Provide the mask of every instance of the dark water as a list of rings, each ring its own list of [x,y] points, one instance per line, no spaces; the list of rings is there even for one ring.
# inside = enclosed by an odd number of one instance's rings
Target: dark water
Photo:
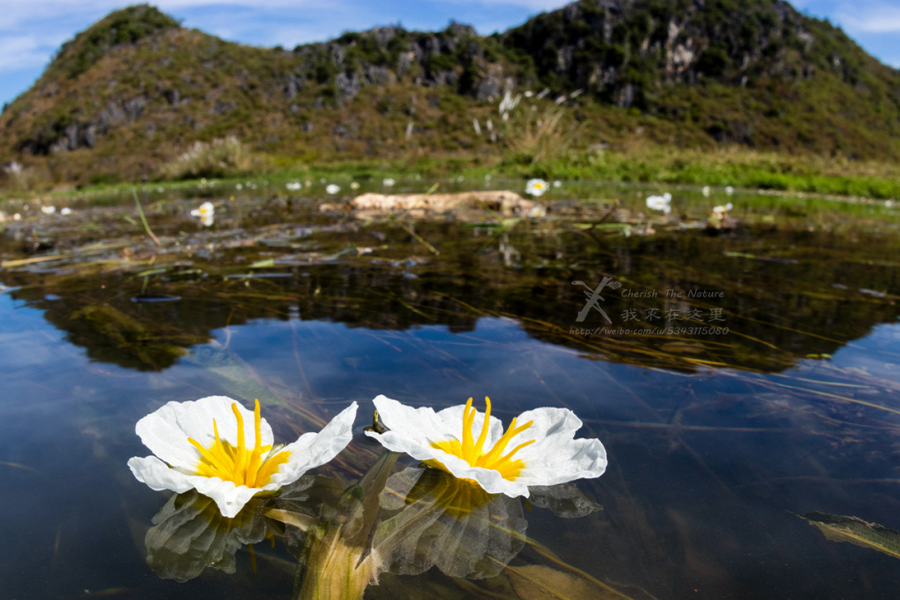
[[[532,219],[473,210],[416,221],[407,216],[355,218],[350,213],[318,211],[322,196],[287,195],[275,184],[238,190],[228,187],[141,196],[160,249],[144,234],[131,197],[70,201],[74,214],[41,216],[14,204],[3,209],[26,214],[0,237],[0,259],[8,261],[0,273],[0,509],[0,586],[2,598],[289,598],[297,562],[281,541],[254,544],[255,573],[248,548],[239,549],[233,576],[210,568],[185,584],[159,578],[147,564],[144,536],[168,497],[137,482],[124,463],[148,452],[134,433],[136,420],[167,402],[223,393],[249,404],[258,397],[278,440],[293,440],[356,400],[361,404],[354,441],[335,463],[317,470],[348,486],[373,464],[380,450],[362,435],[378,393],[412,404],[441,408],[489,395],[503,421],[536,406],[568,406],[585,422],[580,436],[601,438],[610,455],[608,472],[577,484],[605,510],[571,520],[522,504],[530,541],[509,565],[541,564],[594,579],[594,598],[892,598],[900,583],[899,558],[871,548],[828,539],[802,515],[829,512],[900,530],[900,431],[899,216],[893,207],[819,200],[675,190],[669,218],[644,208],[645,189],[566,185],[543,197],[549,214]],[[496,579],[455,581],[434,568],[420,576],[385,574],[365,597],[516,597]],[[577,316],[604,277],[621,285],[600,290],[609,322],[593,308],[581,323]],[[188,215],[201,195],[216,203],[215,224],[205,228]],[[724,228],[707,226],[712,205],[735,203]]]

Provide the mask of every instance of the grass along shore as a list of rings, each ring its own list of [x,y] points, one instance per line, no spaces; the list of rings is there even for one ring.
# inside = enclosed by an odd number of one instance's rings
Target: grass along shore
[[[239,160],[229,162],[217,154],[214,169],[203,166],[179,169],[170,164],[151,182],[111,182],[79,188],[54,185],[50,176],[42,177],[29,169],[0,178],[0,199],[102,195],[145,185],[167,188],[190,186],[203,178],[223,180],[265,177],[273,180],[314,179],[324,178],[337,181],[379,181],[383,178],[407,179],[412,178],[433,179],[461,176],[468,180],[483,179],[486,175],[506,179],[542,178],[549,180],[610,182],[724,187],[833,196],[845,196],[880,200],[900,199],[900,165],[807,155],[795,156],[733,148],[715,152],[636,144],[613,151],[601,149],[569,151],[563,155],[535,162],[532,154],[527,152],[508,152],[501,156],[449,155],[426,155],[384,160],[347,160],[322,156],[307,162],[288,156],[254,154],[250,156],[242,148]]]

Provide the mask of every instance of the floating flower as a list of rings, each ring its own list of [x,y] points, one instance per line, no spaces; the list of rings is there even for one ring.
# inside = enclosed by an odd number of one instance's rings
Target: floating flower
[[[383,179],[383,185],[387,187],[391,187],[395,185],[395,180],[392,178],[387,178]]]
[[[293,182],[288,182],[286,185],[286,189],[290,191],[297,191],[301,189],[302,188],[302,184],[298,181],[291,181]]]
[[[734,188],[730,186],[727,186],[725,189],[725,193],[728,195],[732,195],[734,192]]]
[[[720,216],[724,216],[725,214],[733,209],[733,204],[729,202],[725,205],[718,205],[713,208],[713,214]]]
[[[655,195],[647,197],[646,202],[647,207],[654,210],[659,210],[668,215],[671,211],[671,194],[667,192],[661,196],[657,196]]]
[[[479,415],[472,405],[472,398],[464,405],[454,406],[436,413],[430,407],[412,408],[381,395],[373,400],[379,416],[388,430],[380,434],[374,431],[365,431],[389,450],[406,453],[432,467],[442,469],[461,479],[471,480],[490,493],[502,493],[512,497],[529,496],[529,486],[544,486],[600,476],[606,470],[607,460],[605,448],[598,439],[574,439],[574,435],[583,423],[568,409],[546,407],[528,411],[513,420],[504,434],[501,420],[490,416],[491,402],[486,398],[487,407],[484,415]]]
[[[341,188],[338,185],[334,184],[329,184],[326,188],[326,192],[329,194],[333,195],[339,192]]]
[[[48,206],[43,206],[41,207],[41,211],[45,214],[54,214],[56,211],[56,207],[52,205]]]
[[[72,214],[73,211],[69,208],[67,207],[65,207],[60,210],[60,214],[63,215],[68,215]]]
[[[214,500],[224,518],[233,518],[253,496],[263,492],[272,492],[299,479],[306,471],[326,463],[343,450],[352,438],[352,426],[357,410],[356,402],[339,414],[318,433],[304,433],[295,443],[273,447],[272,428],[261,418],[259,402],[255,403],[255,411],[251,412],[232,399],[221,396],[211,396],[190,402],[170,402],[137,422],[136,433],[155,456],[132,457],[127,464],[137,479],[155,490],[169,490],[180,493],[193,489]],[[252,419],[253,428],[245,428],[244,423]]]
[[[554,180],[552,185],[553,185],[554,188],[560,188],[562,184],[562,182],[558,180]]]
[[[200,205],[200,207],[191,211],[191,216],[199,217],[203,225],[207,227],[211,226],[214,221],[214,216],[215,210],[214,206],[211,202],[207,201]]]
[[[543,180],[539,179],[530,179],[526,184],[525,193],[535,196],[539,196],[546,192],[549,186],[547,182]]]
[[[360,189],[359,188],[360,186],[358,182],[353,181],[352,183],[351,181],[350,188],[354,190]]]
[[[239,191],[243,189],[243,187],[241,183],[237,183],[235,186],[235,189]]]
[[[701,191],[704,197],[709,197],[711,192],[711,190],[709,186],[704,186]]]

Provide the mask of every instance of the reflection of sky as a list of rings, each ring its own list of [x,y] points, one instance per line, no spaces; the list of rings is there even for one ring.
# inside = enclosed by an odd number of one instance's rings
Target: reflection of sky
[[[198,29],[231,41],[269,47],[279,45],[292,49],[297,44],[330,39],[348,30],[365,30],[378,25],[401,24],[409,29],[442,30],[451,19],[474,25],[481,35],[518,25],[537,12],[558,8],[568,3],[563,0],[412,0],[363,2],[359,0],[289,2],[285,0],[161,0],[152,4],[183,22],[184,26]],[[75,3],[58,0],[0,0],[0,10],[4,16],[0,24],[0,103],[11,101],[37,78],[60,45],[110,12],[130,4],[119,0],[102,0],[89,3]],[[900,9],[893,3],[883,0],[799,0],[793,4],[809,15],[828,19],[842,27],[865,49],[889,65],[900,66],[896,37],[900,29]]]
[[[496,415],[505,421],[534,406],[568,406],[586,422],[578,436],[599,436],[610,451],[610,470],[600,479],[580,483],[606,507],[604,512],[567,523],[538,511],[528,515],[530,535],[593,575],[643,586],[659,597],[684,597],[690,588],[692,598],[753,597],[890,597],[900,581],[894,562],[853,546],[833,544],[792,514],[817,510],[857,516],[900,529],[900,485],[886,480],[895,478],[897,416],[816,397],[811,399],[774,384],[810,387],[802,379],[831,379],[837,369],[865,368],[892,381],[893,354],[900,328],[886,324],[835,354],[832,363],[805,362],[783,373],[759,376],[736,372],[677,373],[588,359],[572,350],[531,339],[512,319],[480,319],[474,331],[452,334],[443,325],[399,331],[377,330],[295,320],[260,320],[216,334],[216,340],[252,368],[258,378],[288,392],[292,400],[333,404],[332,414],[351,400],[361,400],[357,432],[371,416],[371,399],[380,392],[411,404],[441,407],[491,397]],[[84,351],[66,343],[38,312],[0,293],[0,461],[24,465],[38,472],[0,465],[0,535],[9,542],[0,549],[0,578],[13,598],[46,591],[46,596],[79,594],[84,589],[141,588],[146,597],[234,597],[223,575],[206,575],[183,587],[151,577],[140,553],[147,525],[166,498],[135,481],[124,464],[130,456],[148,454],[132,431],[137,419],[165,402],[234,391],[232,381],[185,360],[162,372],[141,373],[86,360]],[[898,393],[881,388],[868,400],[899,407]],[[261,576],[234,585],[261,586]],[[247,569],[247,556],[238,555],[239,572]],[[290,586],[290,576],[278,575],[273,581]],[[274,422],[278,438],[289,428]]]

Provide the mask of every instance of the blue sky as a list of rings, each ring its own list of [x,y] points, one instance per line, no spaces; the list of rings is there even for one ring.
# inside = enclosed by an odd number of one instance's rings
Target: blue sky
[[[348,30],[364,30],[376,25],[400,23],[408,29],[432,30],[444,28],[451,19],[474,25],[479,33],[486,34],[520,24],[532,15],[566,5],[566,0],[401,0],[389,2],[374,0],[162,0],[152,3],[189,26],[233,41],[262,46],[281,45],[290,49],[299,43],[326,40]],[[61,44],[111,11],[135,2],[112,0],[75,1],[71,0],[0,0],[0,102],[9,102],[33,83]],[[885,63],[900,68],[900,0],[795,0],[794,6],[809,15],[828,19],[840,26],[864,48]]]

